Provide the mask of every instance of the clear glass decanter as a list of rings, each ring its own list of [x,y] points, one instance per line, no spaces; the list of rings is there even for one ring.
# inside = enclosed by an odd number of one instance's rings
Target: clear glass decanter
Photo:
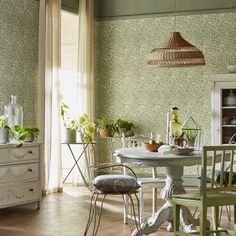
[[[8,116],[8,125],[11,129],[15,125],[23,126],[23,110],[21,106],[17,102],[17,96],[13,95],[11,95],[11,101],[9,105],[7,106]]]

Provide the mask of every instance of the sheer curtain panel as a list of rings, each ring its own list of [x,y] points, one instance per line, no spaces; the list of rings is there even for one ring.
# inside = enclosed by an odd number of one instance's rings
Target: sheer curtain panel
[[[79,0],[79,13],[78,36],[78,59],[77,78],[75,81],[74,87],[76,88],[75,97],[76,105],[74,106],[77,110],[76,111],[81,115],[87,113],[90,118],[94,119],[94,88],[93,65],[93,0]],[[93,165],[94,161],[94,152],[91,150],[93,145],[89,145],[84,157],[79,162],[82,171],[86,179],[90,178],[89,177],[88,170],[88,165]],[[74,175],[72,181],[74,185],[84,184],[82,179],[78,172],[75,173],[78,173]]]
[[[45,168],[45,189],[47,193],[54,192],[62,192],[62,185],[61,174],[62,170],[61,161],[61,146],[60,123],[60,78],[61,56],[61,0],[45,0],[45,14],[46,19],[45,30],[45,98],[45,138],[44,136],[45,144],[44,152]]]
[[[94,89],[93,66],[93,0],[79,0],[79,21],[78,52],[78,73],[79,85],[78,83],[79,88],[78,99],[81,104],[81,110],[79,114],[88,113],[89,117],[94,118]]]

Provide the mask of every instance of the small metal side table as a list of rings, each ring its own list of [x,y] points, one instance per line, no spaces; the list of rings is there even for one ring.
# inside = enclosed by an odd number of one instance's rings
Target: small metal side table
[[[67,145],[68,148],[74,161],[74,165],[72,166],[70,170],[66,176],[63,181],[64,184],[65,182],[75,167],[76,165],[81,176],[86,187],[89,187],[89,184],[86,179],[78,163],[78,162],[84,154],[86,157],[86,151],[89,146],[90,145],[94,145],[95,143],[96,142],[89,143],[78,142],[74,143],[62,143],[60,144]],[[71,145],[82,145],[82,150],[78,156],[79,157],[76,157],[72,149]],[[88,169],[88,163],[86,158],[86,163]]]

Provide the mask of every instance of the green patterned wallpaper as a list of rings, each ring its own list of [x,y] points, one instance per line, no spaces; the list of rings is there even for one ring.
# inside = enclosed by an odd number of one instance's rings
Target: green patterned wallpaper
[[[37,91],[36,93],[38,62],[38,49],[39,1],[31,0],[0,0],[0,76],[0,115],[3,111],[3,106],[9,103],[11,94],[17,95],[19,103],[22,105],[24,113],[24,124],[33,124],[36,119],[36,101]]]
[[[122,118],[133,122],[139,128],[138,133],[149,135],[151,131],[160,133],[165,141],[166,133],[166,114],[174,105],[180,108],[180,120],[183,122],[190,114],[202,128],[202,144],[211,144],[211,91],[212,85],[209,79],[210,75],[218,73],[227,73],[227,64],[236,64],[236,13],[219,13],[217,14],[208,14],[184,16],[176,16],[176,31],[180,31],[183,37],[204,52],[206,62],[206,66],[187,68],[164,68],[154,69],[146,64],[146,58],[148,53],[155,47],[169,38],[170,32],[175,31],[174,25],[175,17],[163,17],[127,18],[109,21],[103,21],[95,22],[95,63],[96,101],[96,117],[106,117],[112,119]],[[197,167],[188,167],[185,171],[185,175],[197,175]],[[100,147],[100,158],[105,159],[104,151],[104,147]],[[151,171],[142,169],[140,171],[144,173]],[[162,168],[158,173],[165,173]]]
[[[95,22],[95,59],[96,63],[95,67],[96,93],[96,117],[106,117],[112,119],[122,118],[132,121],[139,129],[139,133],[148,134],[152,131],[160,133],[165,141],[166,118],[166,114],[174,105],[180,108],[180,120],[183,122],[190,114],[202,128],[202,143],[206,144],[210,144],[211,140],[211,89],[212,85],[208,76],[217,73],[227,73],[227,64],[236,64],[236,13],[220,13],[218,14],[208,14],[184,16],[176,16],[176,31],[180,31],[183,37],[191,43],[203,51],[207,66],[187,68],[163,68],[155,69],[146,64],[146,56],[153,48],[169,38],[170,32],[174,31],[174,17],[163,17],[127,18],[115,20]]]

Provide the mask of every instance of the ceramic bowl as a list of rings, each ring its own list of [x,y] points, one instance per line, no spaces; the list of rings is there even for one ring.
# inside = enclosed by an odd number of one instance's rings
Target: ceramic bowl
[[[188,155],[194,151],[194,148],[192,147],[180,147],[176,146],[174,150],[174,153],[177,155]]]
[[[227,68],[229,73],[236,73],[236,65],[228,65]]]
[[[147,143],[144,143],[144,145],[145,149],[151,152],[158,152],[158,148],[162,145],[159,143],[155,143],[151,144]]]

